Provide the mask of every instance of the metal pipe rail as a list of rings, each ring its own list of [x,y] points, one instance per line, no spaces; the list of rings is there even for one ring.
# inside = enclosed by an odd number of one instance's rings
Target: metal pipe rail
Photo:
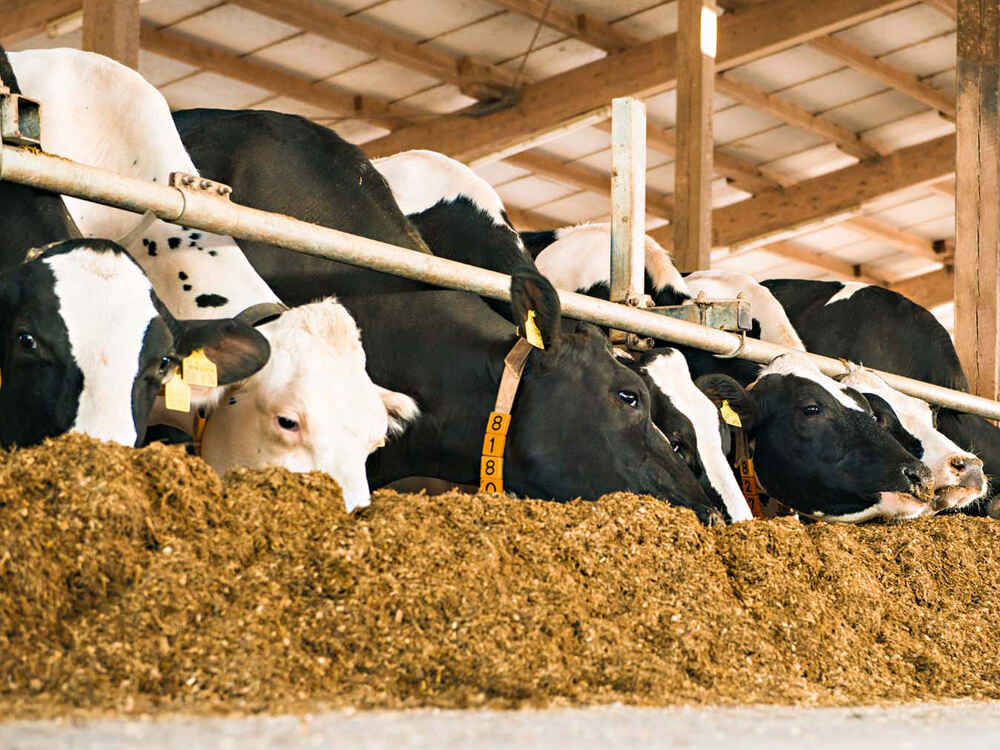
[[[2,144],[0,151],[0,178],[140,213],[150,210],[163,220],[241,239],[265,242],[312,255],[502,300],[510,300],[510,276],[311,224],[283,215],[242,206],[204,191],[185,190],[124,176],[32,150]],[[725,355],[736,350],[742,341],[739,335],[663,316],[639,309],[561,290],[559,296],[565,316]],[[875,370],[891,387],[928,402],[993,419],[1000,419],[1000,403],[987,399],[886,372]],[[737,356],[758,363],[767,363],[775,357],[796,350],[748,338]],[[847,367],[837,359],[808,353],[808,357],[827,375],[837,377],[847,374]]]

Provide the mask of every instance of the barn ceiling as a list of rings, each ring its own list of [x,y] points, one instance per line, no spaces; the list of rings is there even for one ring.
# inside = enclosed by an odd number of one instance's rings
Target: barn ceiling
[[[517,139],[502,130],[503,116],[442,118],[512,89],[524,90],[520,108],[546,110],[562,92],[568,101],[585,94],[582,73],[594,70],[595,89],[604,83],[604,58],[640,62],[643,54],[655,54],[659,38],[676,32],[676,3],[649,0],[289,0],[147,0],[140,5],[143,28],[140,72],[162,91],[171,107],[267,108],[308,116],[376,153],[414,134],[414,145],[442,150],[466,159],[495,186],[522,228],[553,227],[609,219],[610,133],[599,113]],[[911,3],[887,0],[859,22],[834,25],[832,33],[807,35],[805,42],[777,45],[774,53],[746,55],[748,62],[723,66],[725,39],[722,35],[714,108],[716,226],[727,246],[713,250],[713,267],[744,271],[760,279],[787,276],[822,279],[857,279],[922,291],[948,261],[954,238],[954,180],[946,156],[953,132],[956,54],[954,0]],[[648,226],[667,246],[674,175],[671,148],[676,94],[670,85],[645,90],[650,131],[648,158]],[[80,45],[79,12],[36,14],[42,22],[3,37],[10,49]],[[766,6],[788,5],[787,0],[720,0],[724,19],[751,19]],[[788,201],[817,204],[812,196],[832,197],[815,219],[792,210],[781,227],[781,208]],[[860,187],[871,183],[868,170],[895,164],[896,155],[914,169],[888,167],[875,194]],[[953,326],[952,304],[934,295],[925,298],[949,329]],[[486,143],[494,120],[498,146],[461,153],[461,140]],[[822,7],[842,6],[845,19],[859,0],[828,0]],[[778,219],[767,224],[754,218],[778,210]]]

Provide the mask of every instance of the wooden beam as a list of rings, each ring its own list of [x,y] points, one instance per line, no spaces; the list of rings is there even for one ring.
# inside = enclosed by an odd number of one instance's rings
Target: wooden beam
[[[878,156],[878,150],[863,142],[857,134],[822,117],[811,113],[794,104],[767,93],[751,85],[720,75],[716,80],[716,88],[721,93],[753,108],[770,114],[778,119],[808,132],[812,132],[833,143],[846,153],[862,160]]]
[[[149,51],[265,89],[346,116],[358,117],[386,127],[393,127],[405,122],[406,112],[391,109],[387,101],[373,97],[352,94],[338,90],[324,83],[314,83],[303,77],[286,73],[276,68],[235,55],[219,48],[177,33],[158,29],[151,22],[143,21],[141,25],[141,46]]]
[[[372,55],[424,73],[445,82],[458,85],[463,91],[480,98],[498,97],[514,83],[514,73],[479,59],[470,57],[457,57],[428,45],[422,45],[372,24],[342,15],[327,4],[318,0],[232,0],[234,4]]]
[[[865,202],[886,194],[941,178],[954,170],[955,135],[950,135],[900,150],[881,158],[867,161],[778,190],[766,191],[748,200],[716,209],[713,213],[714,246],[750,245],[799,227],[821,222],[843,214],[858,213]],[[660,243],[670,243],[670,230],[656,229],[651,234]]]
[[[791,241],[779,241],[762,246],[758,249],[774,255],[810,265],[834,274],[848,281],[857,281],[879,285],[887,285],[887,281],[877,275],[873,271],[863,264],[853,264],[825,253],[821,253]]]
[[[384,156],[415,148],[433,149],[463,161],[486,158],[498,158],[523,149],[524,142],[536,143],[568,121],[586,117],[606,108],[611,99],[621,96],[648,97],[671,88],[676,83],[675,35],[668,35],[524,87],[519,106],[474,118],[461,111],[407,127],[365,145],[371,156]],[[809,4],[796,0],[774,0],[719,19],[719,51],[715,62],[720,70],[740,65],[910,4],[913,0],[841,0]]]
[[[936,193],[954,198],[956,193],[956,186],[954,178],[938,182],[932,183],[927,186],[929,189]]]
[[[923,0],[925,4],[935,8],[949,17],[953,19],[957,18],[956,0]]]
[[[598,170],[565,163],[538,151],[527,151],[508,157],[505,161],[515,166],[526,169],[552,180],[600,195],[607,196],[610,190],[610,175]],[[646,187],[646,209],[649,214],[662,218],[670,219],[673,215],[673,203],[668,194]]]
[[[76,12],[82,8],[82,0],[46,0],[42,3],[37,0],[0,0],[0,41],[5,45],[9,45],[43,32],[49,23]]]
[[[542,231],[562,227],[565,223],[539,212],[531,209],[520,208],[507,204],[505,207],[508,217],[517,231]]]
[[[104,55],[134,69],[138,69],[139,45],[139,0],[83,0],[82,49]]]
[[[839,59],[860,72],[881,81],[890,87],[902,92],[936,110],[949,119],[954,120],[956,115],[955,101],[943,92],[923,83],[918,79],[872,56],[855,46],[833,36],[822,36],[812,39],[810,46],[826,54]]]
[[[971,392],[994,400],[1000,391],[1000,214],[997,197],[1000,192],[1000,118],[997,111],[1000,80],[1000,5],[994,0],[959,0],[957,30],[957,84],[958,98],[956,170],[956,245],[954,294],[956,302],[955,327],[957,351],[969,381]]]
[[[713,148],[712,125],[712,103],[714,91],[717,20],[714,6],[702,0],[678,0],[678,26],[677,41],[678,79],[676,115],[675,203],[676,212],[673,224],[674,256],[675,264],[682,273],[710,268],[711,261]]]
[[[943,268],[890,284],[889,288],[901,294],[917,304],[929,309],[952,301],[954,288],[954,274],[950,265]]]
[[[857,216],[845,220],[842,224],[869,237],[883,241],[902,251],[924,258],[940,261],[944,253],[936,249],[935,243],[912,232],[891,225],[869,216]]]
[[[548,3],[543,0],[492,0],[493,3],[526,16],[570,36],[575,37],[593,46],[611,53],[620,52],[638,43],[640,39],[622,30],[618,29],[586,13],[575,13],[554,2]]]

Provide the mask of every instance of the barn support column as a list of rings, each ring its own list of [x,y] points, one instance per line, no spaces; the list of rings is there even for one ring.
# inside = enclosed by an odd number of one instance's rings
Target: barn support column
[[[83,0],[83,16],[82,49],[97,52],[114,59],[134,69],[138,69],[140,24],[139,9],[139,0]]]
[[[717,19],[714,0],[678,0],[676,140],[675,181],[675,205],[673,227],[675,263],[682,272],[709,268],[712,241],[711,210],[711,194],[713,141],[711,125],[717,36]]]
[[[956,348],[969,380],[972,393],[996,400],[1000,375],[1000,191],[1000,123],[997,110],[1000,66],[1000,8],[995,0],[959,0],[957,27],[958,78],[956,180],[956,245],[955,260]]]

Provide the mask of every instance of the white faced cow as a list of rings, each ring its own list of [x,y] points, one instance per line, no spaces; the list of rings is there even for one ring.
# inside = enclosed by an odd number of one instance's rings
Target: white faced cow
[[[357,331],[342,320],[350,315],[332,301],[313,315],[295,315],[266,333],[280,361],[257,386],[252,378],[239,386],[246,393],[260,394],[261,404],[296,404],[300,424],[310,424],[289,439],[275,440],[276,413],[261,421],[249,410],[226,410],[228,397],[215,394],[225,416],[226,432],[210,417],[208,435],[220,435],[210,440],[214,465],[221,467],[245,460],[256,466],[266,462],[289,466],[299,471],[337,469],[350,505],[367,502],[367,485],[357,477],[363,476],[365,458],[388,432],[383,429],[377,440],[370,435],[370,425],[387,425],[386,402],[406,401],[403,395],[385,392],[366,378],[363,358],[344,356],[331,368],[331,352],[345,352],[357,341]],[[164,183],[172,170],[198,174],[177,133],[168,106],[160,93],[136,72],[102,56],[69,48],[11,53],[10,59],[25,94],[40,100],[43,106],[42,138],[47,150],[68,158],[123,174]],[[256,305],[280,302],[231,238],[176,226],[156,219],[132,252],[171,313],[196,318],[232,317]],[[135,214],[83,201],[67,199],[70,212],[85,236],[122,236],[136,223]],[[360,389],[343,394],[353,408],[337,413],[338,399],[310,396],[326,378],[328,394],[347,387]],[[158,408],[152,421],[192,429],[194,412],[182,418]],[[223,433],[242,441],[229,452],[220,445]],[[355,433],[341,428],[340,419],[366,425]],[[317,325],[324,316],[337,319],[337,325]],[[273,375],[291,369],[297,373],[293,379]],[[406,402],[401,412],[412,417],[416,411]],[[328,454],[334,445],[341,454],[335,461]],[[322,413],[306,413],[306,407],[321,407]],[[323,332],[335,338],[324,342],[317,339]],[[260,452],[250,451],[248,445],[262,445]],[[247,415],[245,424],[236,419],[238,414]],[[354,465],[347,471],[348,455]]]
[[[260,372],[217,393],[217,403],[204,430],[201,456],[221,474],[231,466],[260,467],[274,464],[299,472],[321,469],[339,481],[348,511],[369,504],[369,488],[364,466],[368,454],[385,444],[386,436],[399,434],[420,412],[410,397],[384,389],[372,383],[365,369],[365,355],[354,319],[331,297],[323,301],[297,307],[258,328],[271,342],[271,358]],[[309,351],[308,362],[300,355]]]

